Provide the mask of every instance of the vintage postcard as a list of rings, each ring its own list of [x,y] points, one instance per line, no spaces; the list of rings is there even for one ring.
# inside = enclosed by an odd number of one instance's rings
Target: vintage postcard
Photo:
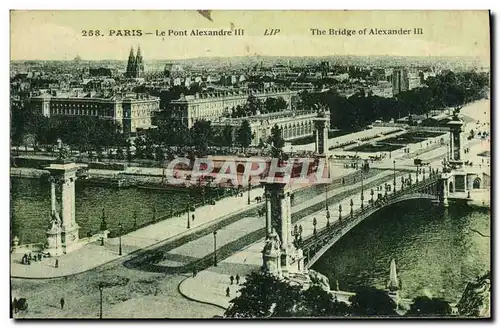
[[[241,318],[490,318],[491,242],[490,13],[486,11],[112,11],[11,10],[10,18],[10,277],[11,317],[16,319]]]

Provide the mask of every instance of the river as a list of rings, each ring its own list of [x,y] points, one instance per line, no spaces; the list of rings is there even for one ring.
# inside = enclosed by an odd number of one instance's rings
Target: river
[[[142,226],[153,222],[153,215],[157,218],[170,214],[170,209],[177,210],[186,208],[187,204],[196,204],[202,202],[202,194],[198,191],[161,191],[133,188],[118,189],[106,187],[99,187],[81,184],[77,181],[75,188],[75,210],[76,220],[81,228],[79,233],[80,237],[84,237],[88,234],[94,234],[98,232],[100,227],[103,207],[108,228],[113,234],[118,231],[118,223],[122,223],[124,232],[134,230],[134,211],[136,226]],[[46,179],[11,178],[11,235],[19,238],[20,244],[41,243],[46,241],[46,231],[49,226],[50,214],[50,185]],[[302,190],[297,192],[294,203],[309,199],[323,192],[323,187],[314,186],[311,188]],[[216,195],[215,191],[207,192],[206,196],[207,200]]]
[[[199,192],[193,192],[159,191],[132,188],[128,189],[119,189],[82,185],[77,182],[75,189],[75,212],[77,223],[81,226],[80,237],[85,237],[89,233],[94,234],[99,231],[103,207],[106,217],[106,222],[110,231],[117,231],[119,221],[123,224],[123,230],[131,230],[134,224],[134,211],[136,214],[136,221],[139,226],[153,221],[153,211],[157,218],[169,214],[171,209],[185,208],[187,204],[200,202],[201,197]],[[19,238],[21,244],[40,242],[46,240],[45,232],[49,226],[50,204],[50,184],[43,179],[33,179],[11,178],[11,233]]]
[[[457,302],[467,282],[490,268],[490,240],[474,231],[490,236],[490,214],[486,211],[450,208],[445,212],[424,201],[413,201],[394,205],[380,211],[354,228],[326,253],[312,268],[328,276],[333,288],[337,279],[341,290],[353,291],[358,286],[371,286],[384,289],[389,276],[389,267],[392,257],[396,260],[399,277],[402,285],[401,296],[407,298],[423,295],[444,298],[451,302]],[[157,217],[168,214],[171,208],[184,208],[188,202],[195,203],[200,201],[199,193],[171,191],[162,192],[132,188],[128,189],[116,189],[76,184],[76,218],[81,227],[80,238],[99,230],[102,211],[104,207],[109,230],[117,232],[118,222],[122,222],[126,231],[132,229],[134,210],[137,214],[137,225],[152,223],[154,207]],[[11,178],[11,234],[19,237],[21,244],[46,241],[45,231],[49,225],[50,202],[50,185],[42,179],[29,179]],[[298,193],[294,203],[313,197],[323,191],[322,187],[313,188]]]
[[[411,298],[418,296],[440,297],[450,302],[457,302],[461,296],[467,282],[490,269],[490,239],[481,236],[477,231],[484,235],[490,236],[490,215],[488,211],[451,207],[447,210],[437,208],[424,201],[412,201],[394,205],[377,213],[357,226],[323,255],[321,259],[313,265],[313,269],[325,274],[330,280],[330,285],[334,288],[338,279],[340,290],[355,291],[358,286],[368,286],[384,289],[389,278],[390,262],[393,257],[396,261],[398,276],[401,281],[400,297]]]

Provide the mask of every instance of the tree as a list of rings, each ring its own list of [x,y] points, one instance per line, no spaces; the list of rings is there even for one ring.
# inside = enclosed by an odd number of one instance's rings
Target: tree
[[[324,317],[345,316],[350,314],[349,306],[346,303],[337,301],[332,294],[326,291],[319,286],[312,286],[302,292],[302,316],[313,317]]]
[[[241,124],[240,129],[239,127],[237,139],[242,148],[244,149],[248,148],[251,143],[252,139],[252,132],[250,124],[248,120],[244,120]]]
[[[272,275],[259,272],[253,272],[246,277],[245,282],[240,290],[240,295],[230,301],[230,305],[223,316],[231,318],[251,318],[274,317],[289,317],[295,315],[295,310],[301,298],[300,287],[292,285],[287,281],[279,279]]]
[[[165,158],[165,154],[163,148],[160,146],[156,146],[155,151],[155,159],[158,161],[163,161]]]
[[[250,115],[256,115],[257,111],[261,112],[262,110],[263,105],[261,100],[257,98],[253,95],[251,95],[247,98],[247,102],[245,106],[246,109],[245,112],[247,116]]]
[[[396,315],[395,308],[396,310],[396,305],[394,301],[389,297],[386,291],[380,290],[373,288],[362,288],[353,296],[349,300],[351,303],[350,308],[353,315],[358,316],[381,316]]]
[[[129,141],[127,141],[126,148],[126,158],[129,163],[132,161],[133,157],[132,150],[131,151],[132,143]]]
[[[285,142],[282,136],[282,130],[276,125],[275,124],[271,130],[271,135],[269,141],[269,142],[272,146],[272,148],[271,153],[273,158],[282,158],[283,153],[282,152],[282,148],[284,147],[285,143]]]
[[[225,125],[222,133],[223,139],[224,144],[229,147],[232,147],[233,145],[233,130],[232,126],[228,125]]]
[[[210,121],[200,120],[195,122],[190,131],[192,141],[194,146],[197,151],[198,155],[202,157],[206,156],[208,152],[208,146],[211,142],[213,137],[213,133],[211,123]]]
[[[441,316],[450,315],[452,311],[449,302],[439,298],[431,298],[424,296],[420,296],[415,298],[413,303],[411,305],[409,311],[405,314],[408,316]]]
[[[120,160],[123,160],[125,157],[124,152],[122,146],[118,146],[117,150],[116,151],[116,158]]]
[[[456,307],[461,316],[482,317],[489,317],[491,313],[491,271],[489,271],[482,276],[478,276],[475,280],[468,283]]]
[[[318,286],[312,286],[303,291],[301,286],[293,284],[288,280],[280,279],[273,275],[261,272],[254,272],[247,276],[245,282],[240,290],[240,295],[230,301],[230,305],[223,316],[233,318],[260,318],[277,317],[281,318],[288,317],[332,317],[349,315],[350,311],[349,306],[345,303],[337,301],[329,292]]]

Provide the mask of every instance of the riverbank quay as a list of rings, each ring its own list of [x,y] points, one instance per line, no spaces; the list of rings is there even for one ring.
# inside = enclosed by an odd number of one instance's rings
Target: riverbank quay
[[[185,215],[172,218],[158,222],[129,233],[120,237],[107,239],[101,247],[98,242],[87,245],[75,252],[64,255],[59,258],[59,267],[55,269],[55,259],[47,258],[36,264],[32,262],[30,266],[19,263],[23,254],[14,253],[11,257],[11,277],[39,279],[58,277],[80,273],[114,260],[119,258],[118,251],[121,242],[123,254],[130,254],[141,250],[156,249],[182,239],[182,243],[188,242],[193,238],[198,238],[211,232],[211,230],[219,228],[248,216],[247,212],[264,205],[254,200],[258,196],[262,197],[263,189],[252,189],[250,193],[252,202],[248,205],[246,197],[229,197],[221,200],[215,205],[208,205],[197,208],[189,214],[190,227],[187,228],[188,217]],[[322,193],[305,202],[296,205],[295,210],[299,211],[323,202],[325,197]],[[389,172],[381,172],[372,179],[378,179],[389,175]],[[302,185],[297,185],[291,190],[296,191],[303,189]],[[331,192],[329,197],[335,197],[338,192]],[[193,222],[191,214],[196,218]],[[355,186],[359,187],[359,181]]]

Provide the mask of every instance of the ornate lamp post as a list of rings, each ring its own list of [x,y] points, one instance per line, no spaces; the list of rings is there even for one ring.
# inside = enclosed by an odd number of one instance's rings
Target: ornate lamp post
[[[361,204],[361,208],[363,211],[364,207],[364,177],[363,172],[362,170],[361,176],[362,180],[360,181],[362,182],[361,185],[361,198],[360,196]]]
[[[317,220],[314,216],[313,220],[313,224],[314,230],[313,228],[313,233],[316,237],[317,232],[316,228],[317,222]]]
[[[121,257],[122,253],[122,243],[121,239],[122,235],[122,231],[123,227],[121,221],[118,225],[119,231],[119,254]]]
[[[396,192],[396,162],[397,161],[393,160],[393,182],[394,192]]]
[[[353,206],[354,204],[352,198],[350,201],[350,212],[351,218],[353,215]]]
[[[339,221],[343,220],[342,219],[342,206],[343,205],[339,204]]]
[[[102,235],[100,239],[101,243],[101,246],[104,246],[104,231],[108,230],[107,229],[107,224],[105,218],[104,207],[102,210],[102,219],[101,223],[100,228]]]
[[[217,235],[217,231],[216,229],[213,233],[214,239],[214,267],[218,266],[217,265],[217,252],[216,254],[217,248],[217,238],[216,240]]]
[[[248,193],[247,204],[250,205],[250,199],[251,183],[251,178],[249,175],[248,182]]]
[[[328,185],[325,185],[325,208],[328,213]]]

